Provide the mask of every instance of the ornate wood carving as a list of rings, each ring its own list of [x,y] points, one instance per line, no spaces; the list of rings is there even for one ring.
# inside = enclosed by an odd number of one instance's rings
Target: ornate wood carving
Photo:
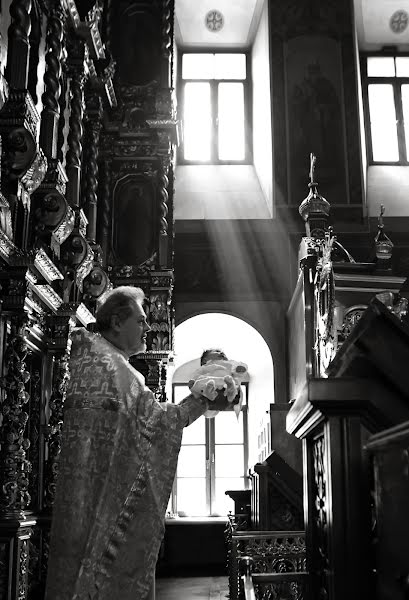
[[[319,588],[319,596],[323,598],[330,598],[327,579],[327,575],[330,571],[330,564],[328,550],[328,522],[327,489],[326,447],[324,434],[322,434],[314,439],[312,446],[312,453],[314,480],[313,482],[315,501],[312,506],[313,518],[311,525],[313,530],[313,535],[314,543],[312,548],[313,556],[314,571],[317,577],[317,591]]]
[[[168,240],[168,219],[167,221],[168,213],[168,199],[169,197],[168,192],[169,180],[167,176],[167,169],[163,165],[159,173],[159,182],[160,210],[159,241],[159,267],[164,268],[169,267]]]
[[[42,96],[43,110],[41,117],[40,144],[44,151],[47,158],[55,159],[57,155],[58,127],[60,108],[59,100],[61,92],[61,87],[60,82],[62,73],[61,64],[63,53],[63,47],[64,27],[66,15],[60,0],[55,0],[47,24],[47,51],[45,56],[46,66],[44,77],[44,92]]]
[[[65,352],[55,356],[53,366],[52,391],[49,403],[49,408],[51,412],[46,431],[46,441],[48,449],[48,455],[45,467],[44,494],[44,507],[49,510],[54,503],[57,472],[57,461],[61,446],[64,401],[69,378],[68,362],[69,358],[69,347]],[[54,319],[53,332],[53,339],[66,338],[68,330],[69,322],[66,318],[62,318],[56,323]]]
[[[2,399],[1,408],[3,420],[0,436],[1,441],[0,458],[0,514],[5,516],[18,518],[23,515],[30,501],[28,490],[28,479],[31,465],[26,456],[30,441],[24,436],[28,417],[25,407],[29,399],[26,388],[30,375],[26,368],[27,345],[25,339],[25,333],[27,322],[27,316],[23,313],[10,317],[10,333],[8,337],[4,360],[5,373],[0,382],[4,395]]]
[[[41,363],[36,365],[32,364],[31,373],[29,395],[30,395],[28,408],[29,414],[29,418],[27,434],[30,444],[28,454],[28,459],[32,467],[29,479],[29,492],[31,500],[30,509],[37,510],[41,509],[41,497],[43,466],[43,461],[42,434],[40,430],[43,420],[43,408],[41,402],[41,371],[40,373]],[[34,357],[30,357],[31,364],[35,361]]]

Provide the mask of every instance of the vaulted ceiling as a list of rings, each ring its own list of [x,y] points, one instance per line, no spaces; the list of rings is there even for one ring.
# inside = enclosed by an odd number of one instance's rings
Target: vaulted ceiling
[[[186,47],[247,47],[251,46],[262,8],[264,0],[176,0],[176,38],[178,45]],[[409,50],[409,0],[354,0],[357,31],[359,47],[363,50],[375,50],[384,45],[395,45],[401,50]]]

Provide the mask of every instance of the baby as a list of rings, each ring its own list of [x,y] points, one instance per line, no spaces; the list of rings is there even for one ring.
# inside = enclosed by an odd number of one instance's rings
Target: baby
[[[203,352],[200,361],[201,366],[194,374],[194,378],[189,381],[188,385],[193,394],[202,394],[212,401],[212,410],[206,411],[205,416],[211,418],[218,414],[219,410],[225,410],[232,407],[238,416],[241,409],[241,394],[240,383],[243,377],[247,372],[247,365],[233,361],[229,361],[225,353],[219,349],[208,349]]]

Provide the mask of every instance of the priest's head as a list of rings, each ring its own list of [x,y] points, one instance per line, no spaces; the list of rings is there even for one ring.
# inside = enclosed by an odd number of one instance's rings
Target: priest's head
[[[146,315],[142,305],[145,298],[144,292],[139,288],[131,286],[121,286],[109,292],[104,296],[96,312],[96,326],[101,335],[120,350],[128,357],[146,351],[146,336],[150,328],[146,320]]]

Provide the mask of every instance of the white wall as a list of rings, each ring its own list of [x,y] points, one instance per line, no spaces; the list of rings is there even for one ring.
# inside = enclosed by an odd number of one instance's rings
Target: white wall
[[[201,220],[220,219],[265,219],[271,216],[253,165],[178,165],[175,172],[175,220],[186,220],[197,219]]]
[[[272,127],[271,104],[270,60],[268,14],[268,2],[265,0],[262,11],[258,28],[252,49],[251,61],[252,69],[253,104],[253,150],[254,166],[264,195],[272,216],[273,214],[273,167],[272,144]]]
[[[369,216],[378,216],[381,204],[385,205],[385,217],[390,217],[409,216],[409,166],[372,165],[368,167],[367,176],[367,196]]]

